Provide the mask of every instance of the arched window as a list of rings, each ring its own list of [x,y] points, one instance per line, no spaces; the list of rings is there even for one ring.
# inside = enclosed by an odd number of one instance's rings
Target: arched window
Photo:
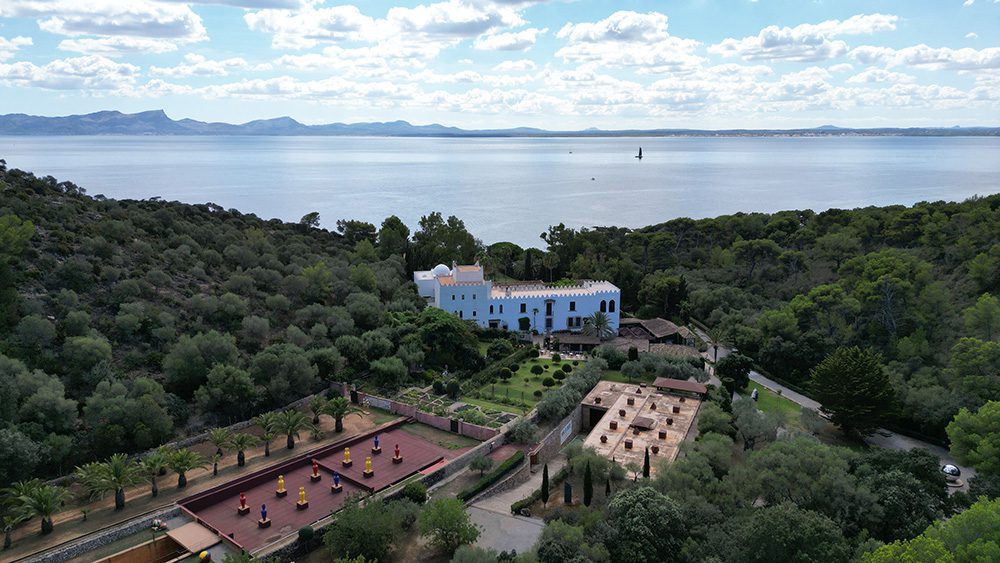
[[[489,310],[489,311],[491,315],[494,314],[494,305],[490,305]]]
[[[607,312],[607,302],[604,300],[603,299],[600,303],[600,311],[603,312]]]
[[[610,300],[609,305],[608,311],[614,314],[616,306],[615,300]]]

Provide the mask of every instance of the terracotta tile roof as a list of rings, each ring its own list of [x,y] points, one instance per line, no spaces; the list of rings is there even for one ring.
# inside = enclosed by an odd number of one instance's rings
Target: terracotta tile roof
[[[452,285],[456,282],[454,282],[454,278],[451,276],[441,276],[436,278],[441,285]]]
[[[707,386],[697,382],[670,378],[657,377],[654,382],[654,386],[659,389],[667,389],[697,393],[703,395],[707,393]]]

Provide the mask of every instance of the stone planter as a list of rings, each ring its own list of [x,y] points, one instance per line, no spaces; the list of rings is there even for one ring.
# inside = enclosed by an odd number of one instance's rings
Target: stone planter
[[[625,449],[632,449],[633,443],[632,439],[627,439],[624,441],[624,445]]]
[[[680,407],[678,406],[674,406],[672,407],[672,411],[675,415],[676,414],[680,413]]]
[[[667,425],[673,425],[673,418],[668,418],[666,421]]]
[[[657,407],[656,408],[656,403],[654,402],[655,403],[651,403],[650,408],[651,411],[655,411]]]
[[[667,436],[666,431],[662,430],[661,429],[658,433],[658,438],[662,440],[665,440]]]
[[[682,403],[685,402],[685,397],[680,397],[678,401]]]
[[[618,426],[618,425],[617,421],[612,420],[609,424],[609,428],[612,430],[617,430]]]
[[[651,451],[654,455],[659,453],[659,447],[658,445],[654,445],[652,446],[651,447]]]
[[[624,418],[626,415],[626,410],[624,409],[620,409],[618,413],[620,417]]]
[[[631,397],[628,397],[627,400],[627,405],[632,406],[635,404],[635,399]]]
[[[601,397],[597,397],[594,399],[594,403],[599,405],[600,403],[601,405]]]
[[[633,429],[633,435],[639,436],[638,435],[640,434],[640,430],[638,428],[634,428],[636,429]]]
[[[600,440],[602,444],[607,443],[608,439],[606,435],[601,435]]]

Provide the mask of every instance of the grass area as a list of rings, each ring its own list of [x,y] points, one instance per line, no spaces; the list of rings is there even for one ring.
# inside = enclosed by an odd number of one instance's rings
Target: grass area
[[[480,442],[471,438],[448,432],[423,424],[416,423],[412,424],[405,424],[400,427],[401,430],[429,441],[448,449],[458,449],[477,446]]]
[[[478,343],[478,348],[479,352],[482,357],[486,357],[488,349],[490,342],[479,340]]]
[[[508,405],[497,402],[490,401],[489,399],[478,398],[463,396],[460,400],[465,403],[478,406],[491,411],[498,411],[507,413],[512,412],[516,414],[525,414],[529,409],[529,407],[519,407],[512,405]]]
[[[380,425],[399,418],[399,415],[374,407],[366,408],[370,413],[375,425]]]
[[[564,360],[557,362],[543,358],[533,358],[520,363],[519,368],[508,382],[499,381],[494,384],[487,384],[479,389],[479,397],[473,398],[489,401],[501,408],[508,411],[517,406],[505,406],[500,402],[495,400],[500,398],[521,401],[530,409],[538,402],[540,396],[535,396],[535,392],[539,391],[541,396],[547,390],[558,388],[563,383],[553,376],[557,371],[561,371],[561,366],[568,364],[574,370],[580,368],[584,362],[580,361],[574,366],[572,361]],[[541,383],[547,378],[552,378],[556,384],[548,388]],[[531,372],[533,366],[541,366],[544,371],[539,376]],[[571,373],[561,372],[567,378]],[[473,403],[473,399],[467,402]]]
[[[755,388],[758,392],[757,408],[763,412],[772,412],[777,414],[782,417],[786,427],[791,430],[803,430],[800,418],[801,408],[797,403],[785,398],[755,382],[750,382],[747,393],[751,393]]]

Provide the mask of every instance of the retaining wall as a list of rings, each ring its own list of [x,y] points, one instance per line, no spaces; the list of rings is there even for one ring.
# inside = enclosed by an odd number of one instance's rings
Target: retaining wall
[[[489,428],[459,420],[444,417],[418,410],[415,406],[378,396],[364,393],[357,392],[358,402],[404,416],[411,417],[419,422],[447,432],[455,433],[481,441],[486,441],[500,434],[500,430]],[[453,425],[457,426],[457,431]]]

